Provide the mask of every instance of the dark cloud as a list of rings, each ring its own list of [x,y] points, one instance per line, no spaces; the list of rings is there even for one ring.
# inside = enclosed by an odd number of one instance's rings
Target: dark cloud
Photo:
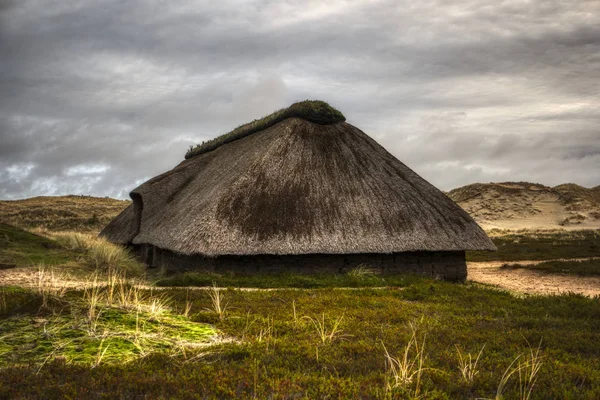
[[[594,187],[600,183],[600,29],[600,5],[597,1],[487,2],[465,0],[450,3],[439,0],[423,2],[308,1],[184,2],[101,0],[0,1],[0,175],[0,198],[16,198],[44,194],[81,193],[124,197],[134,186],[180,162],[188,146],[216,135],[294,101],[309,98],[325,99],[343,111],[350,121],[374,137],[400,159],[443,190],[477,181],[526,180],[553,185],[568,181]]]

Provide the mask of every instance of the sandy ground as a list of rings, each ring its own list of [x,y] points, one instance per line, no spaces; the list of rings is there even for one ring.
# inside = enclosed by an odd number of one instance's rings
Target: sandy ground
[[[548,295],[572,292],[582,294],[589,296],[600,296],[600,277],[580,277],[571,275],[555,274],[546,274],[536,271],[521,269],[512,269],[508,270],[499,268],[506,261],[497,261],[495,262],[468,262],[468,280],[472,281],[496,286],[499,288],[519,293],[530,294],[539,294]],[[543,261],[510,261],[511,264],[520,264],[527,265],[539,263]]]
[[[499,267],[506,262],[500,261],[494,262],[468,262],[468,280],[479,283],[495,286],[500,289],[508,290],[517,294],[536,294],[549,295],[572,292],[590,296],[600,296],[600,277],[582,277],[558,274],[546,274],[535,271],[520,269],[503,270]],[[38,272],[29,268],[17,268],[13,269],[0,270],[0,286],[11,286],[36,287],[39,281]],[[47,274],[43,277],[44,285],[56,288],[82,288],[86,286],[86,282],[81,277],[52,275]],[[510,263],[529,264],[535,264],[542,261],[515,261]],[[149,287],[143,284],[138,286],[148,289],[165,290],[170,288]],[[262,290],[249,288],[247,290]],[[200,289],[198,288],[186,288],[190,289]]]

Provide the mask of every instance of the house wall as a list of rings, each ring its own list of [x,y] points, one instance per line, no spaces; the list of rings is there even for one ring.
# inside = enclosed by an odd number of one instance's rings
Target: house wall
[[[376,253],[368,254],[320,254],[286,255],[221,256],[212,258],[200,256],[191,256],[183,255],[148,245],[136,246],[136,251],[142,261],[152,267],[163,267],[170,271],[198,271],[248,273],[275,273],[279,272],[312,273],[328,272],[333,273],[345,273],[362,264],[376,272],[384,274],[407,273],[413,273],[435,278],[456,281],[464,281],[467,276],[467,271],[464,251],[446,252],[408,252],[385,254]]]

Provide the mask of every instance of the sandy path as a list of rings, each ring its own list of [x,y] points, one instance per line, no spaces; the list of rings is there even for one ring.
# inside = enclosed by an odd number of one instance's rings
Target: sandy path
[[[523,269],[501,269],[500,266],[506,263],[528,265],[538,264],[543,261],[497,261],[493,262],[471,262],[467,263],[468,271],[468,280],[476,282],[488,284],[512,291],[529,294],[542,294],[546,295],[572,292],[590,296],[595,296],[600,295],[600,277],[582,277],[570,275],[556,274],[546,274],[541,272]]]

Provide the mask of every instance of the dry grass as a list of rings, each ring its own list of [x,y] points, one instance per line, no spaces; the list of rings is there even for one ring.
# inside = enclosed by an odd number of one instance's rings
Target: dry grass
[[[506,388],[511,377],[515,375],[518,376],[518,400],[528,400],[530,399],[542,365],[540,353],[541,341],[535,350],[529,345],[529,353],[526,355],[520,354],[516,356],[506,369],[498,385],[494,400],[503,400]]]
[[[127,248],[109,242],[105,239],[94,235],[75,232],[56,232],[54,233],[48,233],[50,237],[55,240],[62,246],[68,249],[83,251],[88,264],[96,269],[106,271],[110,274],[117,271],[129,274],[138,275],[142,273],[143,269],[142,265],[137,263]]]
[[[370,277],[372,277],[375,275],[375,271],[366,264],[360,264],[348,272],[348,276],[359,279]]]
[[[42,300],[41,308],[47,308],[51,299],[54,298],[62,298],[66,292],[67,287],[62,284],[63,279],[61,275],[43,264],[39,264],[33,274],[33,290],[39,295]]]
[[[468,383],[472,383],[479,372],[477,365],[484,349],[485,344],[474,359],[470,353],[463,354],[458,346],[456,346],[457,353],[458,357],[458,368],[464,381]]]
[[[519,396],[520,400],[529,400],[538,377],[542,365],[540,353],[541,341],[535,350],[530,346],[525,360],[519,363],[518,369],[519,379]]]
[[[420,394],[423,372],[426,370],[425,365],[426,358],[425,351],[425,335],[419,341],[416,328],[411,325],[412,334],[401,355],[395,357],[390,354],[384,344],[382,343],[384,349],[388,375],[385,388],[387,393],[399,388],[409,392],[411,398],[419,398]]]
[[[215,285],[217,284],[213,284],[213,285],[208,291],[211,302],[212,308],[208,310],[215,313],[221,321],[225,319],[225,315],[228,305],[228,303],[224,301],[224,294],[220,291],[222,290]]]
[[[313,325],[318,335],[321,344],[325,344],[330,343],[335,339],[341,336],[342,333],[341,326],[344,319],[344,314],[338,317],[332,318],[326,321],[324,312],[323,314],[322,312],[321,317],[322,318],[306,316],[304,318],[308,319]]]

